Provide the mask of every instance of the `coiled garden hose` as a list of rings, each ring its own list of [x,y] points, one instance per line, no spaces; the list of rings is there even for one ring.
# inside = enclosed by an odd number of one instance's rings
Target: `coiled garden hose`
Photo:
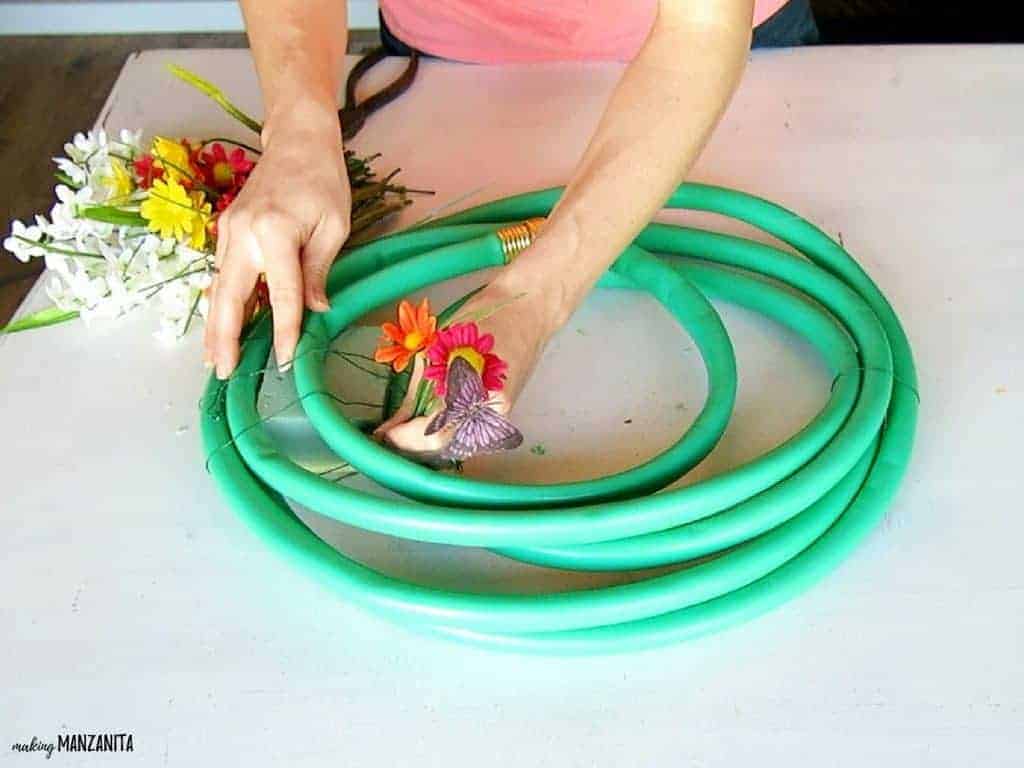
[[[410,501],[385,499],[334,483],[292,462],[275,445],[257,414],[256,401],[272,338],[269,317],[254,325],[244,342],[239,370],[227,383],[210,379],[201,418],[209,469],[229,502],[266,543],[344,597],[423,630],[501,649],[550,653],[616,652],[683,640],[752,618],[801,592],[834,568],[879,521],[901,482],[911,453],[919,403],[911,349],[896,315],[877,287],[842,247],[807,221],[772,203],[731,189],[684,183],[666,207],[710,211],[744,221],[790,245],[799,255],[741,237],[652,222],[619,258],[599,285],[649,291],[693,337],[708,373],[708,397],[699,415],[681,439],[660,455],[630,470],[587,481],[545,485],[491,483],[434,471],[392,453],[347,420],[324,386],[322,370],[328,344],[362,315],[442,280],[505,263],[525,229],[516,223],[549,213],[562,190],[553,189],[507,198],[357,248],[336,263],[329,277],[330,312],[307,316],[294,367],[295,385],[310,423],[341,460]],[[702,460],[716,445],[730,418],[736,390],[736,364],[728,337],[708,297],[744,305],[800,333],[818,350],[835,377],[828,402],[798,433],[760,457],[725,473],[680,489],[662,490]],[[559,568],[607,571],[679,564],[667,574],[609,587],[543,594],[488,594],[440,590],[404,582],[357,563],[319,539],[290,508],[286,498],[349,525],[397,537],[492,550],[524,562]]]

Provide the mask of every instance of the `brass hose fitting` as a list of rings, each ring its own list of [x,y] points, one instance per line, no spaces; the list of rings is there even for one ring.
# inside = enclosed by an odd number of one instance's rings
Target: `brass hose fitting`
[[[512,262],[516,256],[532,244],[540,232],[545,219],[539,217],[530,219],[498,229],[496,233],[501,242],[503,255],[507,264]]]

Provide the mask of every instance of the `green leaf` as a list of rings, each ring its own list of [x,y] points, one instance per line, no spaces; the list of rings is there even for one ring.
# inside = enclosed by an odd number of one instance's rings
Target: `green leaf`
[[[79,187],[68,175],[59,171],[54,173],[54,177],[59,181],[65,184],[69,187],[73,189],[78,189]]]
[[[412,417],[416,417],[426,415],[437,399],[434,391],[433,382],[424,378],[419,382]]]
[[[221,90],[208,81],[187,69],[174,64],[169,64],[168,69],[175,76],[203,93],[216,103],[230,115],[251,130],[258,134],[262,133],[262,125],[231,102]]]
[[[51,306],[21,318],[12,322],[0,329],[0,334],[10,334],[58,324],[77,318],[79,315],[78,311],[67,311],[55,306]]]
[[[147,227],[147,222],[138,211],[130,211],[110,206],[93,205],[80,207],[77,212],[81,217],[118,226]]]

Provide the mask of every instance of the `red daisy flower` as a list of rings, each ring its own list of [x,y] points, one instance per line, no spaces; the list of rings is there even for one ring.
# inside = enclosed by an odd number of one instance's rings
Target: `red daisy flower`
[[[234,200],[237,194],[237,190],[231,189],[220,194],[215,203],[215,208],[218,213],[223,212]]]
[[[219,189],[226,189],[240,186],[256,164],[247,158],[242,148],[236,148],[229,153],[225,149],[218,141],[208,146],[210,151],[201,153],[201,163],[206,179],[206,183]]]
[[[162,178],[164,173],[163,168],[155,166],[153,157],[149,154],[144,154],[137,158],[133,163],[133,167],[138,180],[139,186],[144,189],[150,188],[154,180]]]

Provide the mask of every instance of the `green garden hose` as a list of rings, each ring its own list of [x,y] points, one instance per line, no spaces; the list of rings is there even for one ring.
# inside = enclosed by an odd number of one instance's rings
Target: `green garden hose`
[[[232,506],[266,542],[347,598],[422,630],[497,648],[548,653],[616,652],[682,640],[751,618],[794,596],[835,567],[878,522],[898,487],[911,453],[918,405],[917,383],[909,344],[894,312],[877,288],[844,249],[811,224],[775,204],[736,191],[686,183],[670,199],[666,207],[710,211],[746,222],[790,245],[798,255],[741,237],[652,223],[619,258],[599,285],[605,288],[646,290],[692,335],[709,376],[707,401],[687,433],[660,455],[626,471],[593,480],[547,485],[513,485],[480,481],[428,469],[390,452],[348,421],[324,387],[323,366],[328,344],[366,312],[449,278],[505,263],[507,254],[499,227],[549,213],[561,192],[559,188],[508,198],[357,248],[336,263],[329,278],[330,312],[308,316],[295,360],[295,384],[310,423],[342,461],[411,501],[386,499],[333,483],[293,462],[277,449],[257,413],[256,400],[271,346],[270,318],[257,322],[245,339],[239,369],[228,382],[210,380],[201,417],[209,469]],[[721,475],[679,489],[663,490],[708,455],[726,428],[736,394],[736,364],[728,337],[708,298],[739,303],[799,333],[820,353],[835,379],[823,410],[793,436],[762,456]],[[564,569],[617,570],[676,565],[669,573],[610,587],[543,594],[488,594],[439,590],[401,581],[361,565],[324,543],[294,514],[286,498],[346,524],[393,536],[452,545],[484,547],[525,562]]]

